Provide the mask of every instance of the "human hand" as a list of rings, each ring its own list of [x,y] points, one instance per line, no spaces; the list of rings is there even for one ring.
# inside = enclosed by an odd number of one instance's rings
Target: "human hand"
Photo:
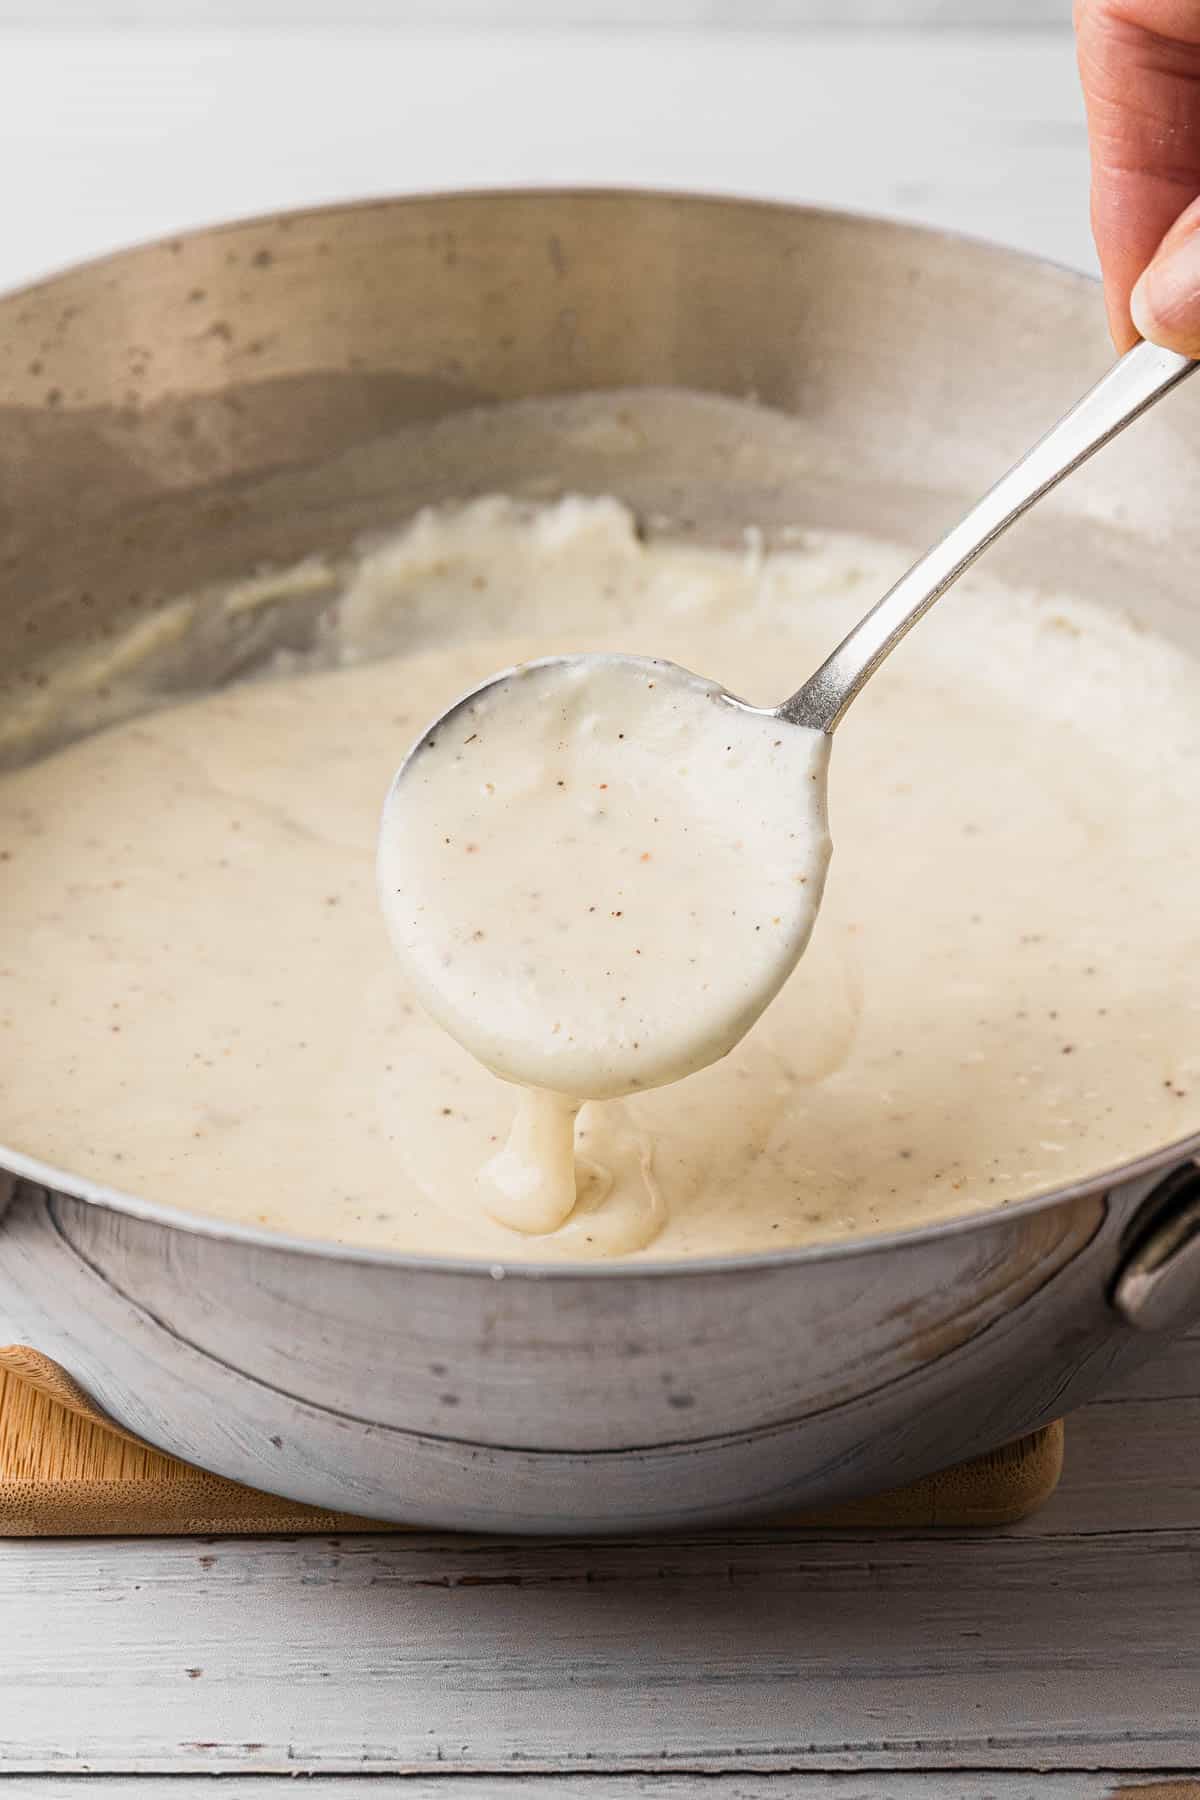
[[[1187,355],[1200,358],[1200,0],[1074,0],[1077,48],[1088,119],[1092,173],[1092,222],[1100,258],[1111,332],[1119,350],[1128,350],[1140,335]]]

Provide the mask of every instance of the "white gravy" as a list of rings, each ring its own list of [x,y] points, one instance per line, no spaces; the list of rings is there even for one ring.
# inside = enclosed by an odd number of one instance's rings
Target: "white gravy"
[[[720,687],[661,660],[604,655],[532,663],[469,696],[423,737],[392,787],[380,832],[380,899],[407,982],[435,1019],[494,1073],[527,1088],[509,1141],[481,1172],[483,1203],[493,1218],[529,1234],[558,1229],[575,1207],[574,1124],[584,1100],[608,1101],[686,1078],[728,1054],[779,990],[809,940],[830,856],[824,809],[828,738],[735,703]]]
[[[831,1240],[968,1213],[1093,1174],[1200,1125],[1199,836],[1184,829],[1200,789],[1200,668],[1164,642],[1082,602],[1007,590],[974,574],[878,675],[840,736],[829,789],[837,852],[809,949],[780,993],[729,1055],[679,1082],[574,1109],[574,1099],[531,1102],[515,1157],[503,1166],[515,1095],[429,1019],[389,949],[376,898],[373,866],[379,804],[401,754],[425,721],[499,668],[548,653],[633,650],[709,672],[756,705],[770,705],[827,650],[904,565],[900,550],[833,536],[769,556],[643,541],[615,502],[569,502],[539,510],[497,499],[435,513],[365,558],[341,608],[342,623],[412,617],[412,651],[391,660],[237,687],[106,730],[0,781],[0,1140],[28,1155],[164,1204],[313,1237],[489,1260],[715,1255]],[[578,1152],[578,1194],[521,1189],[546,1131]],[[495,916],[470,928],[517,933],[521,921]]]

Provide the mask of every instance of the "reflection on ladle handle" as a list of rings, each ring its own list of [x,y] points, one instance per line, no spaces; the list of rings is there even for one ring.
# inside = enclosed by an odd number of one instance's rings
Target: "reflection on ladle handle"
[[[804,686],[777,710],[788,721],[831,732],[872,673],[919,619],[995,539],[1041,497],[1199,366],[1198,362],[1143,341],[1128,353],[984,496],[950,532],[922,557],[854,628]]]

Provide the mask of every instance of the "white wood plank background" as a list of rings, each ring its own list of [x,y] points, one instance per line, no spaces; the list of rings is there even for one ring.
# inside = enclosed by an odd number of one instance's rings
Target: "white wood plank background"
[[[625,1776],[490,1776],[483,1778],[453,1776],[345,1777],[319,1786],[321,1800],[332,1793],[340,1800],[536,1800],[695,1800],[930,1800],[935,1787],[952,1800],[1113,1800],[1200,1800],[1200,1787],[1171,1771],[1132,1776],[1117,1770],[1084,1772],[1019,1774],[963,1772],[950,1778],[873,1771],[868,1775],[826,1773],[773,1775],[674,1776],[645,1771]],[[231,1777],[216,1782],[210,1777],[173,1778],[167,1791],[171,1800],[296,1800],[297,1784],[293,1777]],[[112,1800],[113,1795],[146,1792],[143,1782],[67,1776],[6,1781],[5,1800]]]
[[[245,30],[230,32],[11,34],[0,43],[0,158],[9,199],[0,236],[0,288],[35,278],[69,260],[226,217],[367,195],[455,186],[598,183],[697,188],[843,206],[986,235],[1080,266],[1094,265],[1087,216],[1086,142],[1070,38],[1064,34],[740,34],[535,33],[511,38]]]
[[[1069,1424],[1067,1472],[1058,1496],[1037,1518],[1003,1533],[792,1535],[758,1532],[612,1544],[486,1542],[437,1538],[0,1544],[0,1772],[131,1773],[520,1775],[751,1774],[979,1770],[938,1791],[976,1797],[1033,1791],[994,1783],[994,1772],[1200,1770],[1200,1332]],[[849,1795],[915,1792],[860,1782]],[[830,1783],[792,1792],[841,1793]],[[1108,1791],[1066,1784],[1065,1795]]]
[[[352,22],[372,22],[394,27],[466,25],[499,29],[550,26],[722,27],[743,30],[821,26],[899,28],[984,26],[1008,29],[1028,25],[1067,29],[1070,18],[1069,0],[0,0],[0,25],[15,22],[43,29],[75,24],[136,23],[172,25],[265,23],[286,26],[312,22],[340,27]]]

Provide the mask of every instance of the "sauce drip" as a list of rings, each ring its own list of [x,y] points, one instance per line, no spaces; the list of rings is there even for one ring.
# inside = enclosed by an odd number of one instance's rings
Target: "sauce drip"
[[[814,924],[829,860],[824,793],[829,739],[737,703],[713,684],[662,661],[609,655],[530,664],[466,699],[420,741],[392,787],[380,832],[379,881],[383,909],[406,978],[434,1018],[494,1073],[529,1089],[504,1150],[487,1164],[482,1183],[488,1213],[516,1229],[540,1232],[560,1227],[574,1207],[573,1122],[584,1100],[603,1101],[681,1080],[729,1054],[779,990],[803,951]]]

